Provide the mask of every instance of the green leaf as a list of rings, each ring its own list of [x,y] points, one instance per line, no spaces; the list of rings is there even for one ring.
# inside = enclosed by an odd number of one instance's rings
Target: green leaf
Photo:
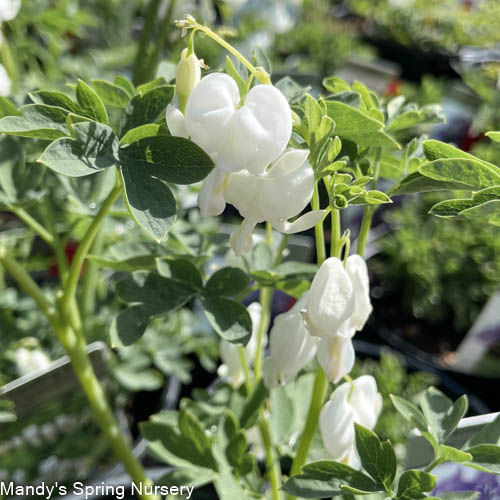
[[[454,403],[438,389],[432,387],[424,392],[420,400],[420,405],[427,421],[429,425],[430,431],[439,443],[443,443],[453,433],[461,419],[467,411],[468,405],[468,401],[465,395],[461,397]]]
[[[140,94],[144,94],[158,87],[168,85],[168,83],[164,77],[163,76],[159,76],[159,77],[151,81],[138,86],[137,89],[137,93]]]
[[[448,461],[455,462],[459,463],[468,461],[472,459],[472,456],[468,453],[450,446],[445,445],[441,444],[439,447],[439,454],[440,458],[444,461]]]
[[[146,124],[130,130],[124,135],[120,141],[120,146],[125,146],[145,138],[150,137],[158,136],[161,129],[161,126],[158,124]]]
[[[205,289],[206,293],[227,297],[235,295],[245,290],[249,283],[249,279],[246,273],[238,268],[226,267],[221,269],[220,269],[213,274],[205,285]]]
[[[105,107],[101,99],[91,87],[82,80],[78,80],[75,92],[77,100],[85,115],[100,123],[109,124],[109,118]]]
[[[500,169],[494,166],[489,166],[477,160],[456,158],[454,159],[448,159],[436,160],[424,164],[419,167],[419,173],[434,180],[445,182],[458,182],[471,188],[486,188],[500,185]]]
[[[135,307],[130,307],[118,314],[112,323],[110,331],[110,338],[112,347],[119,347],[131,345],[141,338],[144,334],[151,319],[149,312],[143,306],[133,306]]]
[[[433,179],[423,175],[419,172],[413,172],[392,187],[390,191],[391,196],[396,196],[424,192],[442,191],[451,190],[471,190],[470,186],[458,181],[442,181]]]
[[[246,345],[251,337],[252,329],[252,320],[247,310],[242,304],[226,298],[220,297],[213,297],[209,295],[202,295],[200,299],[207,317],[210,323],[218,335],[232,343]]]
[[[189,284],[173,279],[164,277],[154,273],[147,273],[137,272],[125,277],[116,284],[116,292],[120,299],[131,304],[141,304],[144,309],[150,316],[162,314],[169,312],[182,306],[192,298],[196,293],[196,289]]]
[[[500,415],[498,415],[493,421],[486,425],[482,427],[480,431],[469,439],[464,448],[470,447],[481,444],[491,444],[500,445]]]
[[[377,435],[372,431],[356,423],[355,422],[356,443],[356,448],[360,457],[361,463],[364,469],[376,480],[378,485],[389,491],[396,474],[397,465],[394,450],[391,444],[387,441],[381,443]]]
[[[271,62],[266,52],[259,46],[257,46],[253,49],[252,58],[255,66],[263,68],[270,76],[272,73],[272,69]]]
[[[8,116],[21,116],[21,114],[14,105],[9,99],[3,96],[0,96],[0,118],[2,118]]]
[[[261,379],[253,389],[246,402],[242,410],[240,417],[240,421],[241,427],[248,429],[255,425],[259,410],[269,394],[269,391],[266,387],[262,379]]]
[[[473,219],[479,219],[486,220],[488,223],[499,226],[497,222],[500,215],[500,200],[492,200],[487,202],[478,204],[469,208],[463,210],[460,215]]]
[[[136,392],[139,391],[153,391],[162,388],[164,384],[164,378],[158,370],[153,369],[139,370],[131,369],[123,364],[121,364],[114,369],[113,373],[118,382],[128,390]]]
[[[268,244],[264,242],[260,242],[252,248],[252,270],[267,270],[271,268],[273,259],[272,251]]]
[[[21,116],[6,116],[0,120],[0,133],[47,140],[51,140],[70,135],[66,126],[67,110],[57,107],[38,104],[32,104],[20,107]]]
[[[104,104],[121,108],[126,108],[130,98],[128,93],[121,87],[108,81],[100,79],[93,79],[91,82],[92,86],[99,97],[100,97]]]
[[[210,157],[198,146],[190,140],[178,137],[164,136],[157,136],[144,138],[134,142],[121,150],[122,160],[127,166],[131,166],[164,181],[179,184],[191,184],[203,180],[213,169],[214,164]]]
[[[400,149],[399,144],[383,131],[384,124],[368,116],[361,111],[346,104],[338,101],[329,101],[325,101],[328,115],[333,119],[336,125],[335,132],[340,137],[354,142],[362,146],[374,146],[394,148]]]
[[[125,188],[125,197],[126,203],[134,220],[151,236],[158,242],[163,241],[175,220],[177,211],[175,198],[167,185],[163,182],[150,176],[148,171],[140,164],[136,164],[134,161],[128,162],[122,154],[121,163],[121,172],[123,181]]]
[[[137,95],[131,99],[126,108],[121,127],[121,136],[125,135],[128,131],[139,126],[156,122],[160,116],[164,113],[167,106],[173,98],[174,92],[174,87],[169,85],[157,87],[143,94]]]
[[[406,470],[401,476],[398,483],[397,497],[403,500],[418,500],[424,497],[423,493],[431,491],[436,487],[436,476],[419,470]]]
[[[66,138],[61,138],[50,144],[42,154],[39,161],[54,171],[70,177],[78,177],[92,174],[117,164],[119,143],[117,138],[110,127],[96,122],[83,122],[73,125],[73,133],[76,139]]]
[[[445,122],[445,117],[440,106],[438,105],[430,105],[417,109],[409,109],[396,116],[392,122],[388,125],[387,130],[393,132],[404,130],[419,125],[441,123]]]
[[[185,258],[179,257],[160,257],[156,259],[158,270],[161,276],[183,282],[194,290],[201,290],[203,286],[201,274],[194,264]]]
[[[474,206],[474,201],[471,199],[455,199],[451,200],[445,200],[434,205],[430,209],[429,213],[436,216],[446,218],[457,216],[464,210]]]
[[[246,82],[242,75],[238,71],[235,66],[230,56],[226,56],[226,73],[234,79],[239,89],[240,95],[244,95],[246,86]]]
[[[400,397],[391,394],[390,397],[393,404],[397,411],[418,429],[421,431],[427,431],[427,424],[425,420],[424,416],[417,406],[410,402]]]
[[[319,128],[323,115],[322,109],[316,100],[308,93],[305,98],[304,107],[305,115],[308,122],[309,130],[310,133],[314,133]]]
[[[302,498],[322,498],[342,495],[346,492],[341,487],[347,485],[359,491],[368,492],[376,492],[381,490],[372,479],[365,474],[350,467],[342,463],[325,460],[308,464],[303,467],[301,474],[294,476],[287,480],[282,489],[288,494]]]
[[[495,168],[495,165],[480,159],[449,144],[436,140],[431,139],[423,142],[423,150],[426,158],[431,162],[435,160],[446,159],[462,159],[478,161],[487,166]]]
[[[217,470],[217,465],[211,451],[212,442],[210,438],[206,435],[205,430],[195,415],[188,410],[182,410],[179,417],[179,429],[184,438],[193,445],[197,453],[202,459],[204,465],[213,470]]]
[[[440,493],[440,498],[437,500],[475,500],[480,496],[480,492],[476,491],[458,491],[454,492]],[[433,496],[428,498],[434,498]]]
[[[197,467],[190,467],[188,468],[175,468],[156,481],[156,484],[166,486],[177,486],[181,485],[186,486],[193,486],[197,488],[210,483],[214,480],[216,474],[213,470]]]
[[[500,142],[500,131],[490,131],[485,133],[485,135],[495,142]]]
[[[350,91],[351,87],[346,81],[338,77],[325,77],[322,82],[323,86],[329,91],[333,93],[336,93],[344,91]]]
[[[481,444],[470,447],[465,451],[473,456],[471,462],[464,462],[463,465],[493,474],[500,475],[500,446],[492,444]]]
[[[73,101],[70,97],[65,94],[61,92],[51,91],[42,91],[29,92],[29,96],[35,104],[42,104],[46,105],[59,107],[68,110],[68,111],[79,115],[82,111],[79,105]]]
[[[136,94],[136,90],[132,82],[130,82],[127,78],[122,75],[116,75],[114,78],[114,84],[118,86],[127,93],[128,97],[131,98]]]

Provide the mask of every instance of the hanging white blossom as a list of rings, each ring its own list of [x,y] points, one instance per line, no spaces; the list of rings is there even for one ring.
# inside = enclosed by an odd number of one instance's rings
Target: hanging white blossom
[[[6,21],[10,21],[15,18],[18,14],[21,7],[21,0],[0,0],[0,23]]]
[[[2,96],[6,97],[10,95],[11,91],[11,81],[4,66],[0,63],[0,96]]]
[[[338,383],[344,376],[350,373],[354,365],[355,357],[355,350],[351,338],[336,336],[332,338],[322,338],[318,346],[318,353],[317,358],[328,380],[334,383]]]

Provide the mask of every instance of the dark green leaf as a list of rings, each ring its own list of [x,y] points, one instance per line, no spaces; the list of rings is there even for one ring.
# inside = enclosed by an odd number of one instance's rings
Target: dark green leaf
[[[167,106],[173,98],[174,90],[174,86],[160,86],[149,91],[143,94],[136,95],[127,105],[121,128],[121,136],[125,135],[128,131],[139,126],[156,122],[160,115],[164,113]]]
[[[213,274],[205,285],[205,291],[209,294],[225,296],[227,297],[235,295],[245,290],[249,283],[249,279],[246,273],[239,269],[240,268],[227,267],[220,269]]]
[[[262,379],[261,379],[253,389],[244,406],[239,420],[242,427],[249,429],[255,424],[259,410],[269,394],[269,392]]]
[[[133,306],[135,307],[130,307],[121,312],[114,320],[111,326],[110,334],[111,344],[113,347],[126,346],[130,345],[137,341],[145,332],[151,318],[149,313],[143,306]]]
[[[223,338],[233,343],[246,345],[251,336],[252,330],[252,320],[247,310],[242,304],[226,298],[220,297],[214,297],[207,295],[203,295],[200,299],[208,319],[217,334]]]
[[[91,87],[81,80],[78,80],[75,92],[77,100],[85,115],[100,123],[109,124],[109,118],[105,107],[101,99]]]
[[[491,444],[500,445],[500,415],[498,415],[492,422],[482,427],[480,431],[468,440],[465,447],[469,447],[481,444]]]
[[[417,406],[410,402],[400,397],[391,394],[390,396],[391,400],[397,411],[417,428],[421,431],[427,431],[427,424],[425,420],[424,416]]]
[[[179,184],[191,184],[202,180],[212,171],[214,164],[210,157],[200,148],[190,140],[178,137],[164,136],[156,136],[154,137],[147,137],[134,142],[121,150],[122,161],[128,166],[133,165],[136,169],[140,169],[147,174],[168,182]]]
[[[162,257],[157,259],[157,267],[161,276],[179,281],[189,286],[195,290],[201,290],[203,287],[202,278],[199,271],[193,263],[186,259],[181,257]]]
[[[73,133],[76,139],[66,138],[61,138],[50,144],[40,157],[39,161],[56,172],[72,177],[78,177],[92,174],[117,164],[119,143],[111,128],[105,125],[95,122],[83,122],[73,125]]]
[[[418,470],[406,470],[400,477],[398,484],[397,497],[403,500],[420,500],[426,495],[422,494],[431,491],[436,487],[436,478],[434,475]]]
[[[472,455],[472,460],[462,464],[479,470],[493,474],[500,475],[500,446],[492,444],[479,444],[464,450]]]

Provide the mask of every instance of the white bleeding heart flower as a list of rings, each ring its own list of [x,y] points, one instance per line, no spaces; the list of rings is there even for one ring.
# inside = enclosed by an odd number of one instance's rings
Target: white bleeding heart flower
[[[332,338],[324,338],[319,342],[317,359],[322,368],[328,380],[334,383],[338,383],[341,379],[351,371],[354,365],[355,357],[355,350],[351,338],[336,336]]]
[[[355,300],[354,312],[349,320],[349,326],[358,331],[362,330],[373,309],[371,303],[370,298],[369,279],[368,272],[365,260],[360,255],[352,255],[347,258],[346,265],[346,271],[351,279]]]
[[[176,107],[168,103],[166,111],[166,122],[171,135],[177,137],[189,138],[185,118],[181,111]]]
[[[218,370],[218,375],[229,380],[234,387],[237,387],[243,383],[245,379],[245,375],[240,360],[238,346],[225,340],[221,340],[220,345],[220,355],[223,363]],[[250,365],[254,361],[257,349],[258,331],[261,319],[262,306],[256,302],[249,305],[247,308],[252,320],[252,334],[250,339],[245,348],[246,358]],[[264,339],[263,348],[266,344],[267,339]]]
[[[270,349],[270,356],[263,361],[263,377],[265,385],[270,389],[287,384],[292,381],[304,366],[312,360],[317,351],[318,339],[311,337],[305,328],[300,312],[304,305],[306,294],[287,312],[279,315],[275,318],[269,337]]]
[[[313,279],[308,297],[306,309],[303,313],[304,320],[311,335],[326,338],[333,338],[338,332],[340,328],[354,312],[355,300],[352,282],[341,260],[335,257],[330,257],[323,262]]]
[[[0,23],[6,21],[10,21],[16,17],[21,7],[21,0],[0,0]]]
[[[47,355],[42,351],[38,349],[28,349],[24,347],[19,347],[14,352],[14,360],[19,376],[23,376],[27,374],[47,367],[51,362]]]
[[[5,68],[1,63],[0,65],[0,96],[2,96],[6,97],[10,95],[11,91],[11,81],[7,72]]]
[[[187,126],[191,139],[210,155],[218,167],[226,172],[234,172],[244,169],[256,175],[261,173],[283,153],[291,136],[292,126],[292,117],[291,110],[285,97],[280,91],[271,85],[256,85],[246,95],[244,103],[240,104],[240,96],[237,84],[231,77],[223,73],[212,73],[202,79],[189,96],[185,114]]]
[[[293,150],[285,153],[263,173],[259,175],[252,175],[247,170],[229,175],[223,193],[225,201],[235,206],[244,219],[240,228],[231,235],[230,243],[236,255],[241,255],[249,251],[252,246],[252,231],[257,224],[266,221],[270,222],[275,229],[284,233],[294,233],[308,229],[318,223],[326,213],[324,210],[309,212],[293,222],[288,222],[288,219],[297,215],[308,205],[312,197],[314,188],[314,172],[307,160],[308,150]]]
[[[319,425],[323,443],[330,459],[341,461],[355,467],[359,467],[359,462],[357,458],[355,447],[355,435],[354,422],[373,430],[382,408],[382,397],[378,391],[375,379],[371,376],[366,375],[355,379],[352,383],[348,382],[338,386],[332,394],[330,399],[322,408],[319,419]]]
[[[345,268],[340,258],[332,257],[325,260],[316,274],[311,285],[311,291],[306,309],[303,313],[308,330],[312,335],[331,339],[336,336],[351,338],[355,333],[363,328],[372,310],[369,294],[369,282],[368,273],[365,261],[359,255],[351,255],[347,259]]]

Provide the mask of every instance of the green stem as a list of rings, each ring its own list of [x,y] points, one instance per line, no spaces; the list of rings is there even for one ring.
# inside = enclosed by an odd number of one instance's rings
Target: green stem
[[[53,235],[27,212],[23,208],[17,207],[11,207],[11,211],[16,215],[29,227],[33,230],[50,246],[54,248],[55,241]]]
[[[331,214],[331,235],[330,256],[340,258],[341,252],[341,232],[340,211],[337,209],[332,209]]]
[[[435,467],[443,462],[443,459],[438,457],[439,458],[434,459],[424,470],[424,472],[428,473],[432,471]]]
[[[64,316],[68,315],[71,303],[74,299],[81,271],[90,248],[107,214],[116,200],[119,196],[121,192],[121,186],[118,181],[115,186],[102,205],[91,224],[79,245],[72,262],[66,282],[65,287],[64,294],[61,301],[61,312]]]
[[[356,250],[358,255],[363,256],[365,249],[368,235],[371,227],[374,210],[371,206],[368,205],[364,207],[362,222],[357,242],[357,248]]]
[[[266,453],[266,470],[271,485],[272,497],[273,500],[280,500],[281,469],[279,459],[274,450],[273,446],[268,421],[263,417],[259,423],[259,428]]]
[[[262,372],[263,350],[263,342],[269,326],[271,314],[271,306],[273,290],[271,287],[262,287],[260,293],[260,303],[262,307],[261,316],[261,320],[259,326],[257,341],[257,346],[254,365],[254,373],[256,381],[260,379]]]
[[[245,380],[245,386],[247,390],[247,394],[250,394],[252,384],[249,364],[246,356],[245,347],[241,345],[237,346],[240,363],[244,374]]]
[[[323,225],[322,221],[315,226],[315,237],[316,243],[317,263],[319,267],[326,258],[325,242]],[[317,184],[315,184],[311,204],[313,210],[319,210],[320,206],[319,193]]]
[[[117,456],[135,484],[149,485],[153,482],[148,479],[142,466],[133,453],[129,444],[124,436],[114,415],[109,405],[105,394],[94,372],[86,351],[86,346],[82,339],[74,333],[69,326],[58,326],[56,332],[59,339],[63,345],[70,360],[77,377],[90,403],[94,416]],[[141,495],[142,500],[159,500],[159,497],[152,495]]]

